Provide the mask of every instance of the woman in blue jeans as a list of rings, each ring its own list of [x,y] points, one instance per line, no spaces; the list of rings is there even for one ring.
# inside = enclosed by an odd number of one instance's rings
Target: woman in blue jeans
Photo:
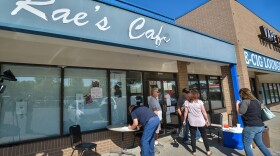
[[[256,99],[248,88],[241,88],[239,92],[239,94],[242,99],[242,101],[240,105],[239,106],[240,101],[236,101],[236,108],[238,113],[242,115],[242,119],[244,124],[243,135],[243,141],[245,152],[247,156],[253,156],[253,152],[251,148],[252,141],[254,140],[256,144],[261,151],[265,156],[272,156],[271,152],[268,149],[263,143],[262,138],[262,133],[264,129],[264,124],[261,118],[261,103]]]

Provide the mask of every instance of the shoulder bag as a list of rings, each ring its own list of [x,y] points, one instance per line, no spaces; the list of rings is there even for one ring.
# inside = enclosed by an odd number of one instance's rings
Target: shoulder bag
[[[266,121],[271,119],[275,117],[275,116],[265,105],[263,109],[262,107],[261,114],[262,121]]]

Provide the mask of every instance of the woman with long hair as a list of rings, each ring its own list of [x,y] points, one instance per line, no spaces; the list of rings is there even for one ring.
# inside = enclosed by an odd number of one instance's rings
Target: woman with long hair
[[[265,156],[270,156],[272,155],[268,149],[263,143],[262,138],[262,133],[264,129],[264,124],[261,118],[261,105],[260,101],[256,99],[248,88],[241,88],[239,92],[240,96],[242,100],[241,104],[237,99],[236,105],[236,109],[238,113],[242,115],[242,120],[244,124],[243,135],[243,139],[244,149],[247,156],[253,156],[253,152],[251,148],[252,141],[254,140],[256,144],[261,151]]]
[[[195,155],[196,155],[196,131],[197,129],[200,131],[203,141],[205,147],[207,151],[207,155],[211,155],[212,153],[210,150],[209,145],[206,134],[206,128],[209,124],[207,114],[205,109],[204,104],[200,99],[199,101],[199,92],[196,90],[191,90],[190,93],[188,100],[186,100],[184,104],[185,106],[184,121],[183,123],[185,126],[186,122],[186,118],[188,115],[188,119],[191,136],[192,154]]]

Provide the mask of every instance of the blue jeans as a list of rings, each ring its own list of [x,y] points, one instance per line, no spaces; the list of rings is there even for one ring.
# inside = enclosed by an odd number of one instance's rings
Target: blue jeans
[[[243,130],[243,140],[244,148],[246,155],[247,156],[253,156],[253,152],[251,148],[252,141],[254,140],[256,144],[261,151],[265,156],[272,156],[272,155],[268,149],[263,143],[262,138],[262,133],[264,129],[264,127],[262,126],[245,126]]]
[[[185,134],[183,140],[184,141],[188,141],[189,139],[189,135],[188,137],[189,131],[189,123],[187,121],[185,127],[186,129]]]
[[[154,116],[147,122],[144,128],[143,134],[141,140],[142,149],[141,150],[141,155],[144,156],[154,156],[154,134],[160,122],[159,118],[156,116]]]
[[[201,136],[200,132],[197,127],[196,136],[196,140],[198,140]]]

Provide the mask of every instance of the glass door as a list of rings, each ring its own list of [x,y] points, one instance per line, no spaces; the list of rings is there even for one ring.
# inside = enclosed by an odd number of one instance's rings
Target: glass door
[[[174,128],[178,127],[178,118],[176,112],[177,97],[176,88],[177,90],[175,81],[170,81],[152,80],[148,80],[147,79],[145,89],[146,87],[146,95],[145,95],[148,106],[149,106],[149,102],[151,97],[151,92],[152,88],[158,88],[159,92],[158,96],[157,98],[159,102],[162,109],[162,122],[161,120],[162,126],[162,130],[164,134],[171,132],[175,129]]]
[[[199,85],[200,91],[200,98],[204,103],[205,108],[208,113],[210,109],[211,110],[209,102],[208,93],[209,93],[207,85],[208,83],[205,75],[199,75],[199,83],[200,87]]]
[[[223,108],[222,96],[221,89],[220,81],[219,77],[215,76],[209,76],[208,80],[209,92],[209,99],[211,104],[211,108],[214,110],[215,109]]]
[[[164,97],[163,106],[165,111],[164,112],[165,114],[164,119],[165,117],[164,123],[166,124],[165,127],[166,128],[171,129],[171,130],[179,125],[178,120],[178,115],[176,114],[177,96],[176,92],[177,88],[175,81],[163,81],[163,95],[164,93],[163,99]]]
[[[124,71],[110,71],[110,81],[111,99],[111,116],[112,124],[126,124],[127,122],[127,109],[126,90],[126,72]]]

